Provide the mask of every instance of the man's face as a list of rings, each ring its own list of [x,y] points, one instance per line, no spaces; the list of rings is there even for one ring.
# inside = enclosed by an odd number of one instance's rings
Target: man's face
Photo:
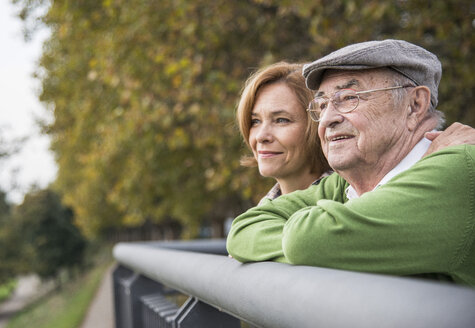
[[[395,108],[392,91],[378,91],[359,95],[360,100],[357,108],[353,112],[343,114],[337,111],[331,102],[321,117],[319,125],[319,136],[321,140],[323,151],[331,167],[338,172],[344,172],[350,170],[382,170],[391,165],[398,152],[403,149],[409,135],[406,125],[406,121],[404,113],[408,103],[402,102],[399,108]],[[335,92],[344,89],[349,88],[359,91],[388,87],[395,85],[387,71],[373,69],[358,71],[340,71],[336,70],[326,71],[317,93],[331,98]]]

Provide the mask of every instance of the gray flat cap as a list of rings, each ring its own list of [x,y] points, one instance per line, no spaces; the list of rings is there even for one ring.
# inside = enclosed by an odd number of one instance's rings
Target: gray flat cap
[[[429,87],[431,94],[431,103],[435,109],[438,102],[438,87],[442,73],[441,63],[435,55],[428,51],[418,46],[405,41],[388,39],[383,41],[371,41],[349,45],[304,66],[303,71],[307,87],[311,89],[317,89],[320,85],[323,74],[326,69],[354,70],[358,70],[383,67],[388,67],[394,69],[414,82],[418,86],[423,85]]]

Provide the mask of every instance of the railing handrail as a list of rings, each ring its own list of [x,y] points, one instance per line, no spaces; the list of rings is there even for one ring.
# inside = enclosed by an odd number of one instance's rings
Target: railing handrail
[[[161,248],[194,252],[204,253],[208,254],[227,255],[228,253],[226,249],[226,239],[196,239],[194,240],[186,240],[156,241],[134,242],[134,244],[142,244],[148,247],[157,248]]]
[[[295,266],[272,262],[242,264],[226,256],[169,249],[174,245],[168,244],[166,248],[156,243],[119,243],[114,248],[114,257],[121,264],[149,278],[189,295],[192,295],[204,302],[259,327],[388,327],[469,327],[475,325],[475,289],[471,288],[419,279],[413,279],[304,266]]]

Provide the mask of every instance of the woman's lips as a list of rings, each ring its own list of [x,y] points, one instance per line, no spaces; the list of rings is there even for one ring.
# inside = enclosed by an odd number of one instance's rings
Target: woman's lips
[[[258,154],[260,158],[269,158],[282,154],[282,152],[270,151],[258,151]]]

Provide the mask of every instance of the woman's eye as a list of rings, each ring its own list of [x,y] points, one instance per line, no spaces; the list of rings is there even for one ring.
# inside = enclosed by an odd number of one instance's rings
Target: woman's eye
[[[257,125],[260,121],[257,119],[252,119],[251,122],[251,126]]]
[[[290,121],[289,119],[285,118],[277,118],[276,121],[278,123],[289,123]]]

